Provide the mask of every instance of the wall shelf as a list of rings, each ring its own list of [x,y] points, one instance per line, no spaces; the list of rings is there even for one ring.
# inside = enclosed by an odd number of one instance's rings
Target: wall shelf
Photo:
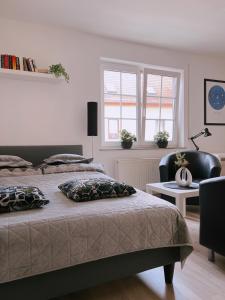
[[[62,80],[62,78],[57,78],[53,75],[52,74],[48,74],[42,73],[25,71],[17,70],[6,69],[0,68],[0,77],[8,78],[13,79],[25,80],[40,81],[58,82]]]

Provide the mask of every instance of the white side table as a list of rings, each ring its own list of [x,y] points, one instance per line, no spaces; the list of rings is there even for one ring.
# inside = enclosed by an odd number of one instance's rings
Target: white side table
[[[147,184],[146,187],[146,192],[153,195],[162,194],[173,197],[175,198],[175,202],[178,209],[179,209],[181,213],[185,218],[186,214],[186,198],[195,197],[199,196],[199,189],[175,189],[169,188],[164,185],[167,182],[163,182],[161,183],[155,183]]]

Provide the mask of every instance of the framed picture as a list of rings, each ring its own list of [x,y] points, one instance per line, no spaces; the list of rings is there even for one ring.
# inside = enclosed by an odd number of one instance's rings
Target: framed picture
[[[225,125],[225,81],[216,80],[210,79],[204,79],[204,124],[207,125]]]

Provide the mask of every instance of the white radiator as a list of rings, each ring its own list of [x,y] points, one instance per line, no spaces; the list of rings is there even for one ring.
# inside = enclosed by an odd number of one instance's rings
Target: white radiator
[[[158,158],[129,158],[125,159],[117,159],[115,163],[115,172],[116,178],[118,181],[122,181],[135,187],[139,189],[144,190],[147,183],[150,183],[159,182],[160,178],[159,177],[159,165],[160,159]]]

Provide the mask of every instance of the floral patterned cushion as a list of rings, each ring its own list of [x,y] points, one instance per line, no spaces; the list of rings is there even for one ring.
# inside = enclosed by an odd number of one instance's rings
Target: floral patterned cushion
[[[46,199],[44,195],[37,187],[21,186],[11,186],[9,187],[0,187],[0,213],[7,212],[18,211],[36,208],[39,208],[49,203],[49,200]]]
[[[69,198],[77,202],[89,201],[94,200],[108,198],[113,198],[129,196],[137,192],[133,187],[126,184],[117,182],[112,179],[108,178],[94,178],[92,179],[84,179],[74,180],[68,181],[63,184],[59,185],[59,189]]]

